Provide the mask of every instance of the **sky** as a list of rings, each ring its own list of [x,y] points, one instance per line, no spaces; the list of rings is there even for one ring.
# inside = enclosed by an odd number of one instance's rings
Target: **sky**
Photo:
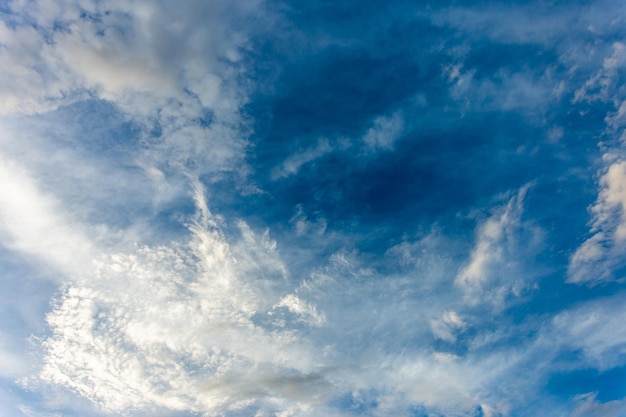
[[[232,0],[8,0],[0,3],[0,417],[212,417],[385,417],[626,416],[626,3],[616,0],[560,1]]]

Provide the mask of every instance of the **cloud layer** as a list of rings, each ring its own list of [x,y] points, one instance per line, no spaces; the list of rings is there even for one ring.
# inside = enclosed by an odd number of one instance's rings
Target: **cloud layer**
[[[442,5],[340,1],[335,3],[192,1],[12,1],[0,7],[0,263],[4,271],[0,294],[0,414],[34,417],[116,415],[187,416],[479,416],[570,415],[617,416],[626,413],[626,352],[624,280],[626,261],[626,180],[625,139],[626,9],[611,2]]]

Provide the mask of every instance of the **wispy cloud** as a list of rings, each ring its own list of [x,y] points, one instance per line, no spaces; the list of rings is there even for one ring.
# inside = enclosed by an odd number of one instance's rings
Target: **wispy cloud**
[[[364,143],[371,149],[386,150],[392,150],[395,142],[401,135],[404,129],[404,120],[401,112],[396,112],[389,116],[380,116],[374,119],[372,126],[367,131],[363,138]]]
[[[334,149],[327,139],[320,139],[314,148],[310,148],[300,152],[298,152],[290,156],[279,166],[273,169],[271,175],[273,180],[275,180],[297,174],[302,166],[315,160],[333,151]]]
[[[618,417],[623,414],[626,405],[624,400],[616,400],[604,402],[598,401],[596,393],[587,393],[585,394],[577,395],[574,400],[576,401],[577,405],[572,414],[575,417],[585,416],[592,417]]]
[[[282,307],[294,313],[293,320],[316,326],[324,325],[324,319],[313,305],[294,296],[280,294],[284,269],[271,243],[265,238],[258,238],[244,224],[240,242],[231,245],[220,230],[219,219],[214,218],[202,203],[204,196],[198,193],[195,198],[200,204],[197,220],[191,225],[192,237],[190,241],[172,246],[140,247],[129,253],[104,253],[93,261],[92,270],[69,282],[47,318],[54,334],[44,342],[46,355],[42,375],[44,381],[69,387],[112,412],[155,406],[194,412],[235,408],[276,397],[295,402],[302,394],[295,384],[300,378],[303,389],[315,391],[311,376],[319,365],[305,339],[291,326],[282,331],[257,325],[256,321]],[[322,389],[325,384],[322,377],[315,377]]]
[[[592,301],[558,314],[553,320],[552,336],[546,335],[546,337],[554,337],[562,343],[561,347],[573,351],[581,351],[588,365],[603,371],[615,367],[622,363],[626,356],[626,332],[621,324],[626,317],[626,312],[623,308],[624,298],[623,293],[609,298]]]
[[[92,244],[83,231],[66,218],[62,211],[60,203],[55,198],[42,192],[32,177],[24,169],[14,162],[0,159],[0,215],[3,221],[0,225],[0,230],[4,236],[4,245],[14,250],[37,257],[41,260],[58,267],[62,272],[71,274],[80,270],[85,261],[91,257]]]
[[[411,416],[622,415],[623,393],[600,386],[560,392],[550,384],[554,375],[585,370],[608,380],[626,364],[623,281],[626,229],[625,95],[622,86],[625,62],[623,7],[599,0],[590,5],[486,5],[418,8],[400,1],[382,9],[373,3],[250,2],[88,1],[15,1],[0,7],[0,264],[3,268],[0,333],[0,404],[0,413],[30,416],[82,415],[183,415],[279,417]],[[585,289],[566,284],[573,283],[609,285]],[[587,226],[584,206],[595,199]],[[596,154],[591,139],[603,140]]]
[[[618,42],[613,44],[611,54],[605,58],[601,68],[585,82],[584,86],[576,91],[575,100],[587,102],[602,101],[611,103],[616,109],[605,117],[607,125],[604,133],[610,138],[610,145],[604,146],[601,174],[598,185],[599,189],[596,201],[589,211],[591,215],[589,237],[576,250],[571,257],[568,270],[568,282],[572,283],[593,285],[617,279],[613,272],[624,266],[624,254],[623,243],[626,238],[626,165],[624,159],[624,144],[621,138],[626,121],[622,114],[626,98],[618,86],[621,79],[621,75],[626,65],[626,47]]]
[[[601,189],[596,202],[590,210],[593,216],[591,232],[592,236],[585,241],[576,251],[571,258],[569,267],[568,282],[577,283],[586,283],[592,285],[615,279],[613,271],[621,265],[624,253],[623,242],[626,237],[626,161],[617,161],[609,166],[607,171],[600,180]]]
[[[473,303],[484,302],[491,303],[496,306],[500,306],[510,297],[519,297],[523,291],[533,287],[534,283],[530,279],[532,275],[522,267],[522,260],[528,261],[533,255],[537,253],[541,244],[542,231],[536,226],[522,220],[523,204],[530,185],[526,185],[519,190],[517,194],[511,198],[506,205],[496,208],[493,214],[485,220],[478,226],[476,234],[476,241],[471,253],[469,262],[458,273],[455,283],[463,289],[469,301]]]

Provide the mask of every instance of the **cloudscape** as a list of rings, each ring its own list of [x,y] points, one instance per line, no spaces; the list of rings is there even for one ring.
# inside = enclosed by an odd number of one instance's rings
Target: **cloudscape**
[[[7,0],[0,7],[0,417],[220,416],[229,417],[626,416],[626,3],[615,0],[569,1],[479,1],[113,0]]]

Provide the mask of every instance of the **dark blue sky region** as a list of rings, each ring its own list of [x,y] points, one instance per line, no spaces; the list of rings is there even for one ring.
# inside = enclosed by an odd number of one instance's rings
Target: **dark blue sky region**
[[[253,416],[257,417],[436,416],[571,416],[616,417],[626,416],[626,134],[626,4],[616,1],[443,2],[373,1],[142,1],[61,1],[50,4],[34,0],[0,5],[0,268],[0,416]]]

